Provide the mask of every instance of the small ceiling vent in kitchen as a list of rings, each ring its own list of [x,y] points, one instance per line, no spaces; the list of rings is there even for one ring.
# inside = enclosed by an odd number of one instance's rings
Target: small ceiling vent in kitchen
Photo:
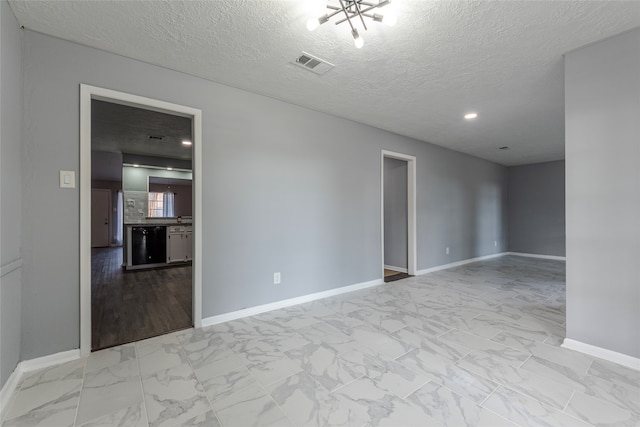
[[[161,141],[162,141],[164,137],[159,135],[150,135],[148,136],[150,140]]]
[[[335,66],[335,65],[328,62],[305,52],[302,52],[302,55],[295,59],[292,63],[300,67],[308,70],[320,75],[324,74]]]

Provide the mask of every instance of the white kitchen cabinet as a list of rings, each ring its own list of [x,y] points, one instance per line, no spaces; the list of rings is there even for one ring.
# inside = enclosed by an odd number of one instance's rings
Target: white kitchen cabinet
[[[184,262],[192,260],[192,226],[169,226],[167,232],[167,263]]]

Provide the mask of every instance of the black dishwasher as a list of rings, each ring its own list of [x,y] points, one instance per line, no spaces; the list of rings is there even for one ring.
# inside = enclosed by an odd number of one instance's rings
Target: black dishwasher
[[[132,227],[132,265],[153,264],[162,264],[166,263],[166,226],[140,226],[138,227]]]

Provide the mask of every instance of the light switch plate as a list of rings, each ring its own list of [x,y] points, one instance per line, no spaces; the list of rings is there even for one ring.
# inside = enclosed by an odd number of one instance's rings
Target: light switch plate
[[[70,171],[60,170],[60,188],[75,188],[75,171]]]

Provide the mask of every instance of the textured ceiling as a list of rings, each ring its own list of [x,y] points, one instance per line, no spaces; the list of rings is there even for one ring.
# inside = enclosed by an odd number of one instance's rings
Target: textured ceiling
[[[632,1],[394,1],[399,24],[392,28],[372,22],[367,32],[360,31],[366,43],[362,49],[355,49],[347,24],[336,26],[330,21],[311,33],[305,29],[311,10],[318,10],[317,0],[281,1],[49,1],[22,0],[10,2],[18,20],[26,28],[280,99],[511,166],[564,158],[563,53],[640,25],[640,3]],[[290,64],[303,50],[337,65],[322,77]],[[474,122],[465,122],[462,114],[474,110],[480,115]],[[510,150],[497,150],[501,146],[509,146]]]
[[[131,154],[187,160],[191,160],[191,147],[182,145],[182,141],[191,139],[191,119],[159,112],[96,100],[92,100],[92,151],[98,151]]]

